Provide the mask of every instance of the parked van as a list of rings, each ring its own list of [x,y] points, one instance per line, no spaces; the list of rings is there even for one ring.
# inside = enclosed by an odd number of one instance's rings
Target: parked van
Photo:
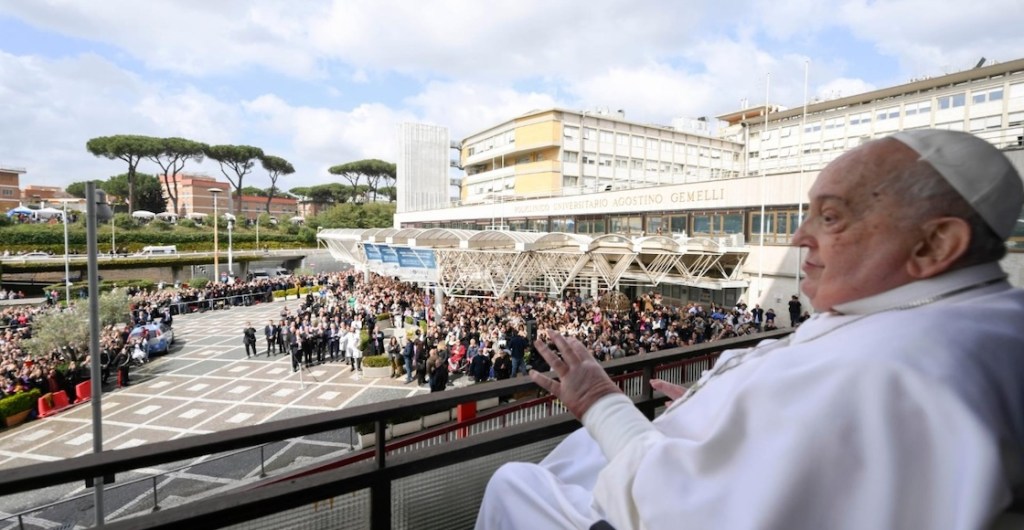
[[[177,252],[176,245],[168,245],[166,246],[147,246],[142,249],[137,255],[142,255],[146,256],[153,255],[157,255],[176,254]]]

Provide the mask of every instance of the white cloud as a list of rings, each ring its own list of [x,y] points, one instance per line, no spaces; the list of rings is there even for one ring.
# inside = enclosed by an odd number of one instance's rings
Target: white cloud
[[[422,121],[448,127],[453,139],[461,138],[533,110],[555,107],[560,105],[552,96],[531,91],[524,93],[499,85],[463,82],[429,82],[421,92],[406,99],[404,103],[417,110],[418,121]]]
[[[972,2],[947,2],[940,4],[927,0],[896,0],[884,2],[870,2],[866,0],[847,0],[838,11],[839,17],[855,35],[874,43],[880,52],[898,59],[905,74],[909,76],[938,75],[970,68],[982,57],[1003,61],[1019,58],[1024,47],[1024,35],[1018,30],[1024,22],[1024,4],[1018,0],[980,0]]]
[[[416,121],[416,117],[407,112],[396,111],[380,104],[364,104],[348,111],[304,106],[294,106],[275,95],[267,94],[242,104],[254,125],[285,140],[280,148],[296,167],[296,177],[313,181],[301,184],[306,185],[328,181],[332,178],[326,171],[332,165],[365,158],[395,159],[395,140],[397,132],[397,125],[403,121]]]
[[[241,67],[260,65],[272,71],[301,76],[315,75],[318,67],[315,56],[303,47],[309,41],[305,36],[308,18],[316,16],[316,5],[306,9],[306,3],[284,3],[267,0],[247,2],[211,2],[196,0],[146,0],[144,7],[131,0],[105,0],[101,2],[81,2],[70,0],[40,0],[29,2],[3,3],[0,12],[15,16],[39,28],[91,41],[111,44],[128,54],[138,58],[152,68],[196,75],[232,71]]]

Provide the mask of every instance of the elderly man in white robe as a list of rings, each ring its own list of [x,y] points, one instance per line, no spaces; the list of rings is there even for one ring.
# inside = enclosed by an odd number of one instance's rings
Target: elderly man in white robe
[[[1024,291],[1010,286],[999,264],[1024,202],[1021,178],[1002,152],[971,134],[917,129],[874,141],[843,154],[823,170],[810,190],[809,214],[792,241],[805,249],[803,290],[817,313],[787,338],[725,353],[689,390],[658,380],[652,386],[675,401],[652,423],[640,413],[578,341],[549,332],[557,351],[536,344],[558,378],[532,372],[534,382],[558,396],[583,424],[539,464],[511,463],[500,468],[488,484],[476,528],[753,529],[985,529],[1024,494]]]

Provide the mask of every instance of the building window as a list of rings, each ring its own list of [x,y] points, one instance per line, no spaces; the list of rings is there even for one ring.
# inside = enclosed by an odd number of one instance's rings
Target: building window
[[[583,130],[583,139],[588,140],[594,139],[596,135],[597,131],[593,128],[589,128],[585,127]]]
[[[574,126],[565,126],[563,130],[563,134],[565,138],[574,139],[578,137],[579,132],[579,128]]]
[[[965,93],[953,94],[955,95],[944,96],[937,98],[939,110],[942,110],[952,108],[961,107],[965,105]]]
[[[582,159],[584,164],[588,165],[592,165],[596,164],[596,154],[592,153],[584,152]]]
[[[870,123],[871,117],[869,112],[863,112],[859,113],[850,115],[850,120],[849,122],[852,127],[852,125],[865,124]]]
[[[789,245],[792,237],[799,226],[800,214],[798,210],[780,210],[776,211],[766,211],[764,219],[764,244]],[[749,215],[750,225],[751,244],[761,244],[761,212],[754,212]]]
[[[611,144],[614,140],[613,133],[609,131],[602,130],[599,134],[599,142]]]
[[[4,196],[10,196],[14,195],[13,190],[9,189],[3,189],[2,194]]]
[[[743,214],[739,213],[713,213],[709,214],[695,214],[693,217],[692,229],[693,227],[692,235],[707,236],[723,236],[731,234],[743,234]]]
[[[983,91],[977,91],[972,94],[972,104],[978,104],[994,101],[999,101],[1003,99],[1003,90],[1002,87]]]
[[[578,162],[579,153],[574,151],[564,151],[563,156],[564,161],[572,163]]]

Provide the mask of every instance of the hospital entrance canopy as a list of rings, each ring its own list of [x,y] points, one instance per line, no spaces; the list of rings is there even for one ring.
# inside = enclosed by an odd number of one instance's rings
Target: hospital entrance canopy
[[[607,234],[594,237],[582,234],[448,229],[378,229],[328,229],[320,231],[316,237],[327,246],[334,258],[356,268],[415,282],[437,284],[447,296],[503,297],[519,292],[559,293],[566,289],[594,292],[628,285],[647,286],[674,284],[710,289],[748,287],[740,271],[749,251],[729,238],[693,238]]]

